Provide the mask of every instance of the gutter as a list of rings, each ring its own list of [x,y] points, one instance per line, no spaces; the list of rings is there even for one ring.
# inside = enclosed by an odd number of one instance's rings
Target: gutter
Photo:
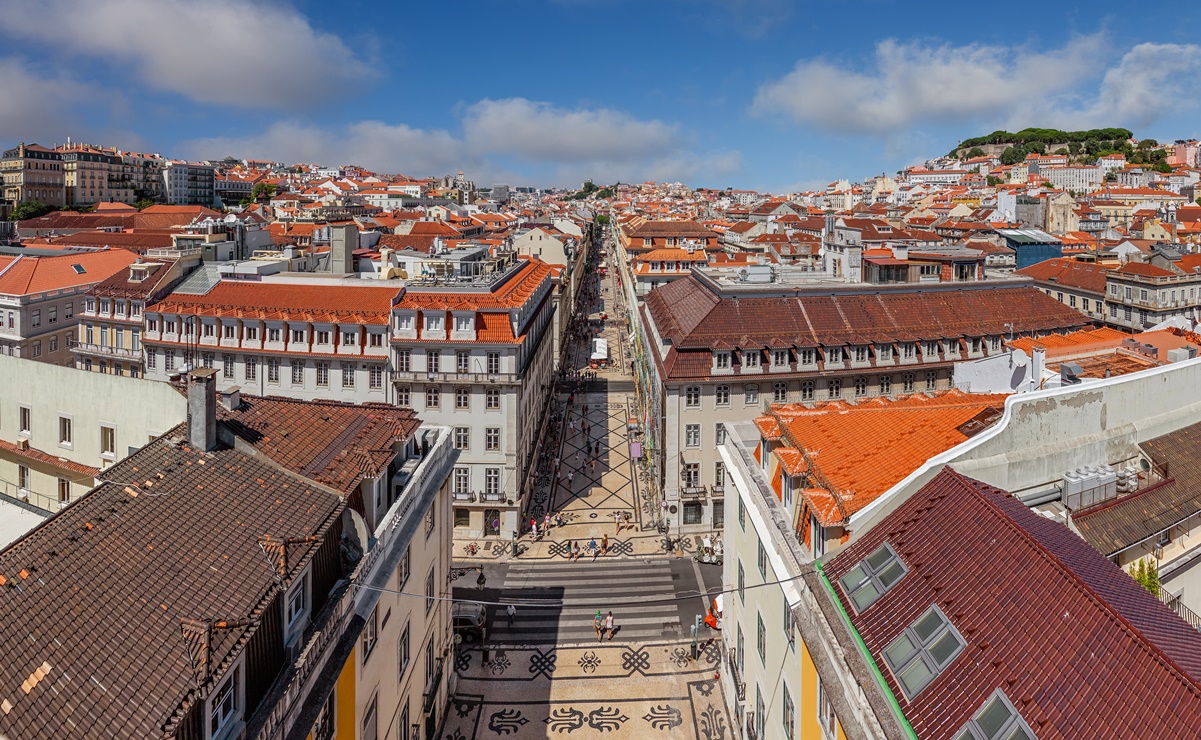
[[[815,560],[814,565],[821,582],[824,586],[828,596],[836,607],[843,620],[845,626],[853,637],[856,645],[872,672],[907,737],[913,740],[919,740],[918,736],[904,715],[900,705],[861,636],[851,622],[850,618],[824,572],[823,563],[819,560]]]

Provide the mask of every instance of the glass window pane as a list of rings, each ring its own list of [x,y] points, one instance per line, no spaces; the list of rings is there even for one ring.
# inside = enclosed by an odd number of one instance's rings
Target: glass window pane
[[[858,564],[840,579],[844,592],[850,593],[856,590],[866,579],[866,575],[862,564]]]
[[[878,598],[879,593],[874,583],[869,581],[850,598],[857,612],[861,612]]]
[[[912,662],[908,668],[900,674],[899,678],[901,685],[907,696],[912,697],[928,684],[933,679],[933,673],[926,665],[924,661],[919,659]]]
[[[881,547],[867,557],[866,559],[873,571],[877,571],[892,557],[890,552],[886,548]]]
[[[878,577],[884,587],[887,588],[891,587],[895,582],[899,580],[904,573],[904,568],[899,562],[895,561],[885,567]]]
[[[903,634],[887,647],[884,652],[886,658],[894,668],[899,668],[909,661],[917,651],[911,640],[907,634]]]
[[[938,638],[934,644],[929,648],[930,653],[935,659],[940,667],[945,665],[958,651],[961,645],[957,637],[949,631]]]
[[[994,740],[1012,715],[999,697],[989,702],[976,719],[977,724],[989,740]]]
[[[1005,740],[1036,740],[1033,736],[1028,733],[1021,726],[1017,726],[1014,730]]]
[[[913,628],[923,643],[926,643],[943,624],[942,616],[937,612],[932,610],[915,623]]]

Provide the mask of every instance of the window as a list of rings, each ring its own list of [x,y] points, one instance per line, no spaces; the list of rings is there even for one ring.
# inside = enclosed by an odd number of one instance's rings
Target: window
[[[378,740],[378,695],[373,695],[364,713],[361,730],[361,740]]]
[[[902,355],[903,359],[910,360],[914,359],[915,355],[915,349],[916,349],[914,344],[904,344],[902,347]]]
[[[436,523],[436,512],[437,506],[435,501],[427,510],[425,514],[425,533],[427,537],[431,534]]]
[[[761,540],[757,540],[757,566],[762,578],[766,579],[767,575],[767,556],[766,551]]]
[[[745,405],[757,405],[759,401],[759,389],[757,384],[748,384],[744,386],[744,401]]]
[[[743,353],[743,363],[746,368],[759,368],[760,355],[758,350],[754,351],[747,351]]]
[[[736,631],[737,632],[735,654],[735,662],[741,673],[745,667],[744,657],[745,652],[744,637],[741,629],[741,625],[739,624]]]
[[[683,517],[683,524],[690,525],[700,525],[703,521],[703,506],[700,502],[694,501],[688,501],[683,503],[683,507],[682,511]]]
[[[487,355],[487,373],[494,375],[500,373],[500,354],[496,352],[489,352]]]
[[[383,385],[383,367],[380,365],[372,365],[369,369],[369,387],[372,389],[382,389]]]
[[[28,466],[19,464],[18,467],[18,488],[20,489],[29,490],[31,483],[30,470]]]
[[[355,388],[355,375],[356,365],[352,362],[341,363],[341,388]]]
[[[784,737],[789,738],[794,737],[795,717],[795,706],[788,689],[786,681],[783,686],[783,708],[782,717],[784,733]]]
[[[325,345],[330,344],[330,331],[316,331],[315,336],[316,344]]]
[[[766,723],[765,721],[766,707],[760,686],[756,682],[756,687],[755,691],[756,697],[756,708],[754,720],[755,738],[761,738],[764,736]]]
[[[756,616],[757,624],[757,647],[762,663],[766,664],[766,632],[764,623],[761,614],[757,612]]]
[[[468,373],[470,370],[470,356],[468,351],[456,351],[456,371],[459,373]]]
[[[231,324],[223,324],[223,339],[235,339],[235,326]]]
[[[453,507],[453,515],[454,519],[453,526],[457,528],[467,527],[470,526],[470,510],[462,507]]]
[[[33,310],[31,316],[31,326],[36,328],[41,325],[41,310]]]
[[[301,360],[291,360],[291,383],[294,385],[303,385],[304,366],[304,362]]]
[[[715,434],[714,445],[722,445],[725,441],[725,429],[722,423],[720,422],[715,424]]]
[[[773,401],[777,403],[785,403],[788,399],[788,387],[786,382],[777,382],[773,384]]]
[[[815,394],[815,385],[814,381],[803,381],[800,386],[801,400],[804,401],[813,401]]]
[[[223,362],[222,377],[226,379],[233,379],[234,375],[234,356],[226,353],[223,357]]]
[[[156,369],[157,353],[153,350],[149,350],[146,355],[146,365],[147,369],[152,370]]]
[[[500,408],[500,393],[499,389],[493,388],[488,388],[485,393],[486,397],[486,409],[493,410]]]
[[[858,615],[878,599],[907,573],[907,569],[897,554],[889,544],[885,543],[870,554],[839,579],[842,590]]]
[[[257,341],[257,327],[247,326],[244,329],[244,339],[252,341]]]
[[[838,347],[827,349],[826,356],[827,354],[827,364],[833,364],[843,362],[845,358],[842,348]]]
[[[425,595],[426,597],[425,610],[427,614],[431,611],[435,601],[434,570],[432,566],[427,575],[425,586]]]
[[[724,489],[724,485],[725,471],[724,462],[720,461],[715,462],[714,475],[714,489]]]
[[[686,463],[683,467],[683,486],[688,487],[695,487],[700,485],[700,478],[699,463]]]
[[[281,330],[277,328],[268,328],[268,341],[273,342],[281,342]]]
[[[688,386],[685,391],[686,401],[686,407],[691,408],[699,408],[701,404],[701,388],[698,386]]]
[[[51,306],[48,310],[48,323],[53,324],[57,322],[57,307]]]
[[[440,354],[436,351],[428,350],[426,353],[426,358],[427,372],[435,373],[440,371]]]
[[[328,387],[329,383],[329,362],[316,362],[316,385],[319,387]]]
[[[398,678],[402,681],[411,659],[411,640],[410,623],[406,622],[398,641]],[[402,723],[402,727],[407,733],[407,729]]]
[[[395,352],[395,360],[396,370],[400,372],[409,372],[411,369],[411,350],[407,349],[397,349]]]
[[[115,456],[116,446],[116,442],[115,427],[108,425],[101,425],[100,430],[100,454],[105,457],[111,458]]]
[[[499,468],[485,468],[485,493],[492,496],[500,495],[500,474],[501,472]]]
[[[290,631],[298,622],[302,618],[307,614],[309,601],[309,584],[307,572],[302,574],[287,595],[285,602],[286,606],[285,617],[286,630]]]
[[[1090,298],[1081,298],[1082,308],[1083,312],[1091,312],[1090,303]]]
[[[427,387],[425,390],[425,408],[439,408],[440,404],[440,390],[436,387]]]
[[[361,636],[361,643],[362,661],[365,664],[378,641],[378,604],[368,616],[365,622]]]
[[[816,687],[818,711],[818,719],[819,725],[827,737],[831,737],[835,734],[836,717],[833,707],[825,691],[819,675],[816,683]]]
[[[61,504],[70,500],[70,481],[65,478],[58,478],[57,484],[58,500]]]
[[[267,359],[267,382],[273,384],[279,384],[280,372],[280,361],[277,357],[272,357]]]
[[[914,375],[911,373],[905,373],[902,377],[903,393],[914,393]]]
[[[715,364],[717,369],[730,369],[730,353],[726,352],[720,352],[715,354]]]
[[[71,417],[63,416],[59,416],[58,443],[60,446],[69,447],[73,444],[73,421]]]
[[[305,333],[303,330],[293,329],[291,332],[291,341],[294,343],[304,343],[304,338]]]
[[[400,386],[397,388],[396,405],[403,407],[411,407],[411,388],[408,386]]]
[[[924,354],[928,357],[937,356],[939,349],[938,341],[927,341],[925,344]]]
[[[718,385],[715,389],[715,403],[719,406],[728,406],[730,402],[730,387],[727,385]]]
[[[829,398],[834,399],[840,399],[842,395],[841,380],[839,379],[831,379],[829,382]]]
[[[453,492],[458,493],[466,493],[469,489],[469,469],[465,467],[457,467],[454,469],[453,484]]]
[[[500,450],[500,428],[492,427],[485,429],[486,449],[488,451],[496,451]]]
[[[241,695],[240,679],[241,665],[235,665],[229,672],[228,676],[220,683],[211,696],[209,708],[209,737],[214,738],[218,737],[234,723],[241,714]]]
[[[314,722],[314,727],[312,733],[313,740],[333,740],[336,724],[336,711],[335,692],[331,692]]]
[[[956,737],[956,740],[1033,740],[1035,735],[1023,718],[1001,689],[997,689],[972,719],[967,723]]]
[[[868,382],[866,377],[861,376],[854,379],[854,391],[856,397],[863,397],[867,395]]]
[[[883,658],[896,679],[907,699],[911,701],[923,689],[930,684],[965,647],[965,642],[936,605],[927,611],[882,651]]]
[[[877,357],[878,361],[882,362],[891,360],[892,356],[892,345],[879,345],[877,348]]]
[[[714,500],[712,506],[712,525],[714,529],[721,530],[724,526],[724,500]]]
[[[927,371],[925,379],[925,388],[929,391],[935,390],[937,383],[937,374],[933,371]]]
[[[745,505],[742,499],[740,497],[738,500],[738,520],[741,530],[745,532]]]
[[[353,346],[357,345],[358,331],[344,331],[342,334],[342,344],[345,346]]]
[[[782,620],[783,630],[790,647],[795,646],[795,632],[792,614],[792,609],[786,598],[783,602],[783,622]]]
[[[740,559],[737,564],[737,588],[740,599],[745,604],[745,574],[743,566]]]
[[[772,355],[772,364],[778,367],[788,365],[788,350],[773,350]]]
[[[813,349],[805,349],[800,351],[800,363],[804,365],[810,365],[814,364],[815,353]]]
[[[686,424],[685,443],[686,447],[693,448],[701,447],[701,428],[699,424]]]
[[[244,359],[244,379],[249,382],[257,380],[257,358],[250,356],[246,356]]]
[[[458,410],[466,410],[470,408],[470,389],[466,388],[455,388],[455,408]]]
[[[860,346],[854,348],[855,362],[860,363],[868,362],[868,347]]]

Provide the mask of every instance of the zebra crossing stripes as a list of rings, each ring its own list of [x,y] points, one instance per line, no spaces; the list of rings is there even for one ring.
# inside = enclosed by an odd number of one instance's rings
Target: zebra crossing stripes
[[[615,638],[624,641],[650,641],[681,636],[680,604],[675,602],[677,583],[668,560],[592,562],[585,559],[574,563],[548,563],[510,564],[500,585],[502,602],[515,604],[517,613],[510,628],[504,606],[495,607],[489,638],[494,643],[525,644],[565,643],[595,641],[594,617],[597,611],[605,614],[612,609],[619,630]]]

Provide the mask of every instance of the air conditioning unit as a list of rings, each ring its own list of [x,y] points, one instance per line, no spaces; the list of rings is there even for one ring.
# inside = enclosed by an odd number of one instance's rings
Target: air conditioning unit
[[[30,446],[29,444],[29,440],[24,438],[17,441],[17,449],[21,451],[28,451]]]

